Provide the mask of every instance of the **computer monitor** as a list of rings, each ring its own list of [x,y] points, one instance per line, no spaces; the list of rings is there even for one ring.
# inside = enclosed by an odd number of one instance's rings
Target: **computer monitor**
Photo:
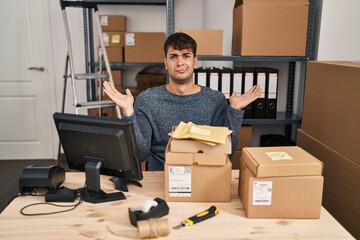
[[[86,181],[83,195],[84,201],[96,203],[121,199],[125,199],[123,192],[107,193],[103,192],[100,187],[100,174],[112,176],[111,180],[115,183],[115,188],[119,190],[127,191],[127,183],[133,183],[141,187],[140,181],[143,177],[138,155],[137,145],[131,120],[121,119],[113,119],[102,117],[98,117],[83,115],[79,115],[64,113],[54,113],[53,116],[56,127],[64,152],[69,168],[85,172]]]

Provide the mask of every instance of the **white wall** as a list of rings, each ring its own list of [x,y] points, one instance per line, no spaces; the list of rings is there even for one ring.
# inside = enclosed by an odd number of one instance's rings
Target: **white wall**
[[[360,0],[322,0],[322,9],[319,23],[322,23],[319,27],[318,39],[317,60],[341,60],[360,61]]]

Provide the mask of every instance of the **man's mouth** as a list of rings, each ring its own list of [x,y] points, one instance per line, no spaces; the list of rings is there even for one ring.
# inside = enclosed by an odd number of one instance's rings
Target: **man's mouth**
[[[180,68],[176,68],[175,71],[179,73],[185,73],[186,72],[188,68],[182,67]]]

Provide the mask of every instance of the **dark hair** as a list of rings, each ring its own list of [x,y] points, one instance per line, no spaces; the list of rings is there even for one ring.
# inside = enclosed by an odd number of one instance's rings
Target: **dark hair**
[[[195,58],[196,56],[197,44],[195,40],[192,37],[185,33],[181,32],[170,34],[164,44],[164,51],[165,57],[167,56],[167,52],[169,47],[171,47],[176,50],[178,50],[191,49],[193,52]]]

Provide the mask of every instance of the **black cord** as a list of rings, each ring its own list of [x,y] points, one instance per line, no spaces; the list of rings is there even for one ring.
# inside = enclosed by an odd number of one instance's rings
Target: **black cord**
[[[24,206],[20,211],[21,214],[25,216],[38,216],[55,214],[67,212],[71,211],[78,207],[83,201],[83,193],[79,193],[79,189],[77,192],[78,192],[79,201],[75,204],[67,205],[56,204],[47,202],[35,203]],[[37,206],[38,205],[47,205],[64,208],[71,208],[64,210],[51,212],[47,212],[29,213],[24,213],[25,209],[35,206]],[[43,196],[46,194],[37,195],[35,189],[35,194],[28,194],[18,195],[13,198],[14,199],[19,196]]]

